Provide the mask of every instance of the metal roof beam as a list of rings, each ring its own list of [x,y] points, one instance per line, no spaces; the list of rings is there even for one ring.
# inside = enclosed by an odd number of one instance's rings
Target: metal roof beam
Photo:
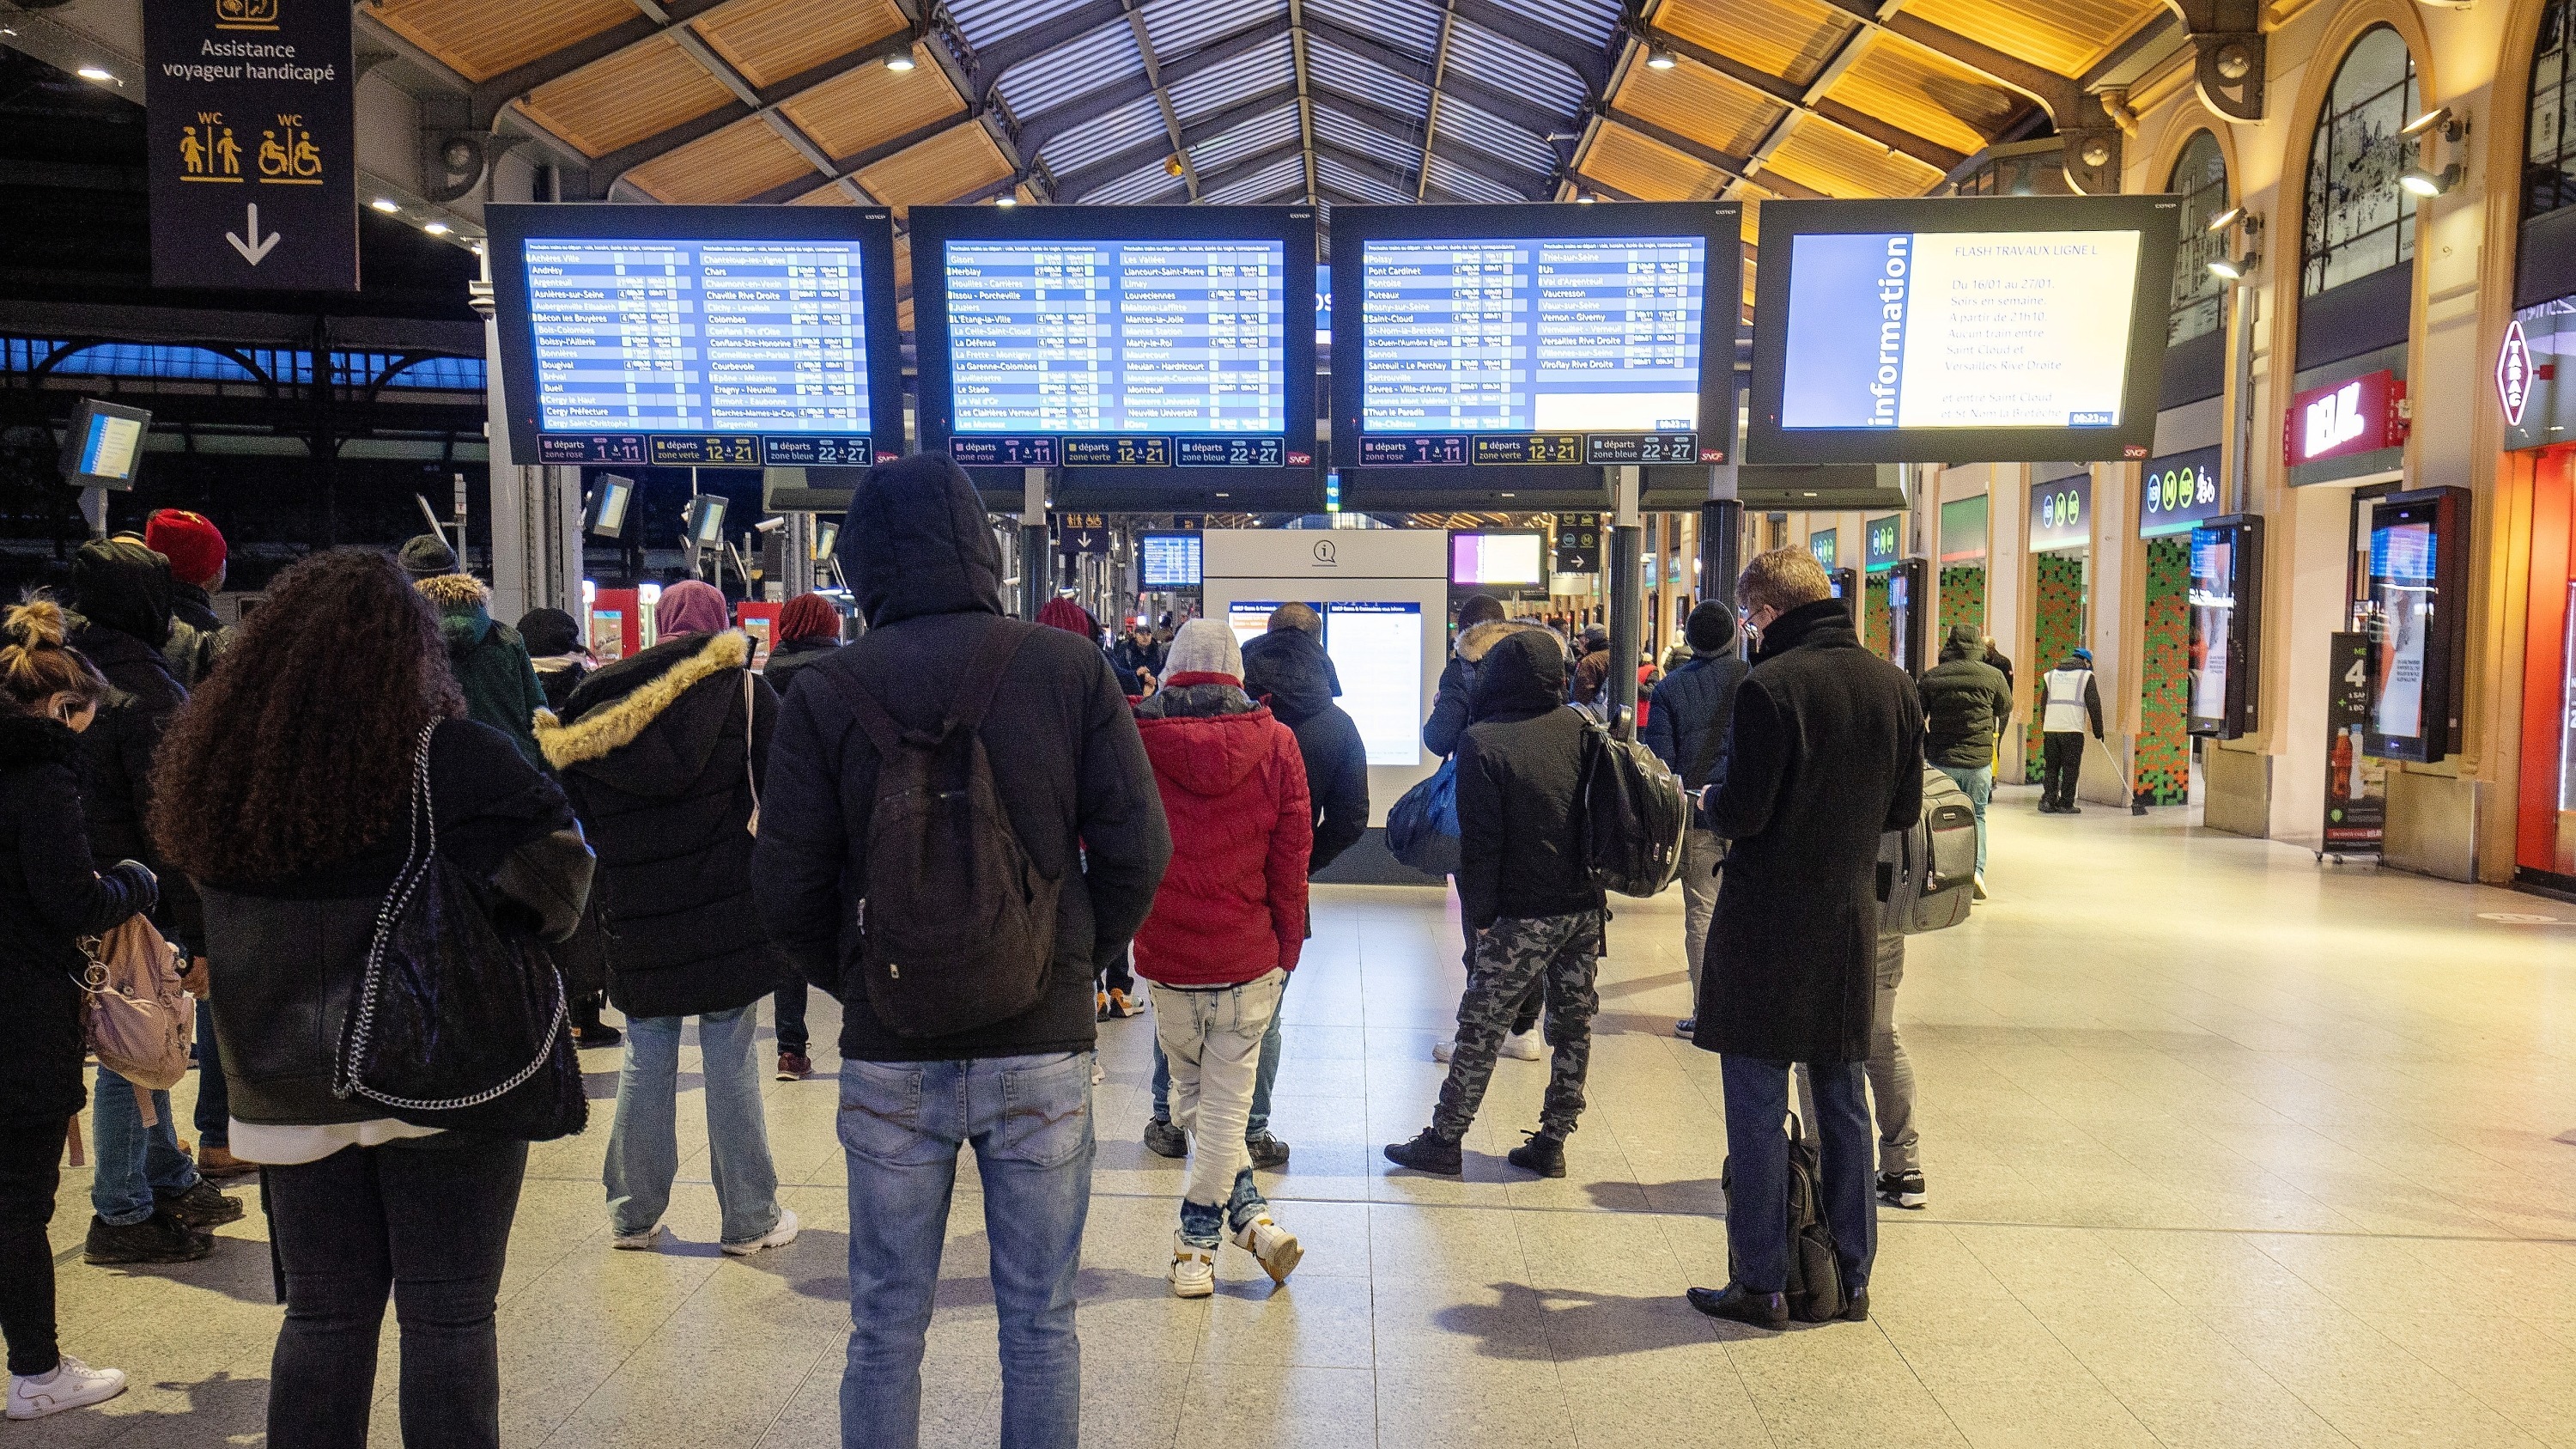
[[[472,113],[478,126],[486,127],[511,101],[522,100],[538,88],[593,63],[654,40],[717,7],[724,0],[673,0],[667,5],[657,5],[660,16],[645,13],[476,84],[471,87]]]
[[[1057,196],[1066,203],[1076,202],[1101,185],[1127,175],[1150,162],[1173,153],[1167,140],[1142,142],[1065,172],[1057,178]],[[1224,112],[1179,129],[1180,145],[1193,148],[1265,115],[1279,104],[1296,98],[1296,87],[1289,85],[1268,90],[1229,104]]]
[[[1306,149],[1303,169],[1306,197],[1311,203],[1317,196],[1316,168],[1312,150],[1314,133],[1306,34],[1303,19],[1303,0],[1289,0],[1289,22],[1291,30],[1293,71],[1297,90],[1301,141]]]
[[[1194,202],[1199,196],[1199,179],[1194,165],[1189,156],[1176,110],[1160,74],[1150,34],[1140,9],[1133,0],[1123,0],[1126,16],[1148,80],[1151,84],[1172,148],[1172,154],[1179,163],[1191,198]]]
[[[911,49],[915,39],[910,32],[898,31],[770,86],[752,91],[750,103],[740,99],[749,82],[725,65],[722,72],[711,71],[738,99],[696,118],[591,160],[590,171],[600,182],[601,191],[634,168],[725,127],[755,115],[767,116],[810,90],[849,71]],[[691,35],[699,48],[690,51],[703,67],[715,56]],[[534,124],[523,108],[514,117]]]
[[[1449,76],[1445,86],[1451,95],[1542,136],[1568,125],[1570,118],[1547,111],[1526,100],[1469,76]],[[1407,78],[1430,86],[1434,78],[1431,63],[1380,40],[1319,17],[1308,17],[1305,27],[1314,35],[1363,56]]]
[[[1449,0],[1451,13],[1524,48],[1567,65],[1596,94],[1606,87],[1614,69],[1613,57],[1622,38],[1615,30],[1609,47],[1594,47],[1549,26],[1487,0]]]
[[[1245,177],[1255,175],[1291,156],[1303,155],[1307,149],[1303,140],[1282,143],[1238,160],[1202,178],[1204,192],[1216,192]]]
[[[1877,19],[1874,13],[1865,17],[1889,32],[2027,95],[2046,109],[2066,142],[2064,168],[2070,184],[2084,194],[2110,194],[2119,191],[2123,134],[2111,117],[2079,81],[1898,10]],[[1831,0],[1848,11],[1862,0]]]
[[[1535,200],[1543,190],[1548,177],[1544,174],[1503,169],[1511,164],[1441,139],[1432,148],[1432,153],[1453,165]],[[1318,86],[1312,89],[1317,104],[1342,113],[1392,138],[1401,138],[1419,124],[1366,101],[1328,87]]]
[[[1667,50],[1765,94],[1790,112],[1766,134],[1766,141],[1784,137],[1790,116],[1812,116],[1862,136],[1877,144],[1946,171],[1961,159],[1961,153],[1818,94],[1856,57],[1858,40],[1871,28],[1865,23],[1848,35],[1830,63],[1809,86],[1802,86],[1651,26],[1640,28],[1640,38],[1655,48]]]
[[[1457,14],[1457,0],[1444,0],[1441,11],[1441,20],[1431,65],[1430,94],[1423,123],[1421,156],[1417,165],[1416,201],[1422,200],[1428,187],[1428,172],[1442,99],[1441,82],[1447,67],[1448,54]]]
[[[2204,102],[2219,114],[2241,121],[2259,121],[2265,118],[2266,35],[2262,25],[2263,0],[2166,0],[2183,21],[2195,54],[2195,81]],[[2131,46],[2125,44],[2103,63],[2106,67],[2128,58]]]
[[[987,99],[1004,74],[1018,65],[1087,32],[1127,16],[1129,7],[1121,0],[1092,0],[1003,37],[987,47],[971,48],[964,59],[978,81],[977,99]],[[1138,45],[1145,49],[1146,42],[1140,33]]]
[[[1045,149],[1048,143],[1064,132],[1116,108],[1155,93],[1153,83],[1141,73],[1096,88],[1018,121],[1017,138],[1030,157]],[[1289,32],[1285,20],[1270,20],[1248,27],[1158,67],[1163,85],[1174,85],[1210,67],[1250,52]]]
[[[1816,199],[1824,194],[1771,172],[1760,171],[1751,158],[1729,153],[1615,107],[1604,107],[1601,119],[1638,133],[1697,160],[1729,176],[1796,199]]]

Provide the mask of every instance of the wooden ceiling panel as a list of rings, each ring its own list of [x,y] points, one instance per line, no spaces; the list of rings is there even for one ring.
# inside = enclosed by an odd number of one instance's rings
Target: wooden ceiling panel
[[[1696,63],[1683,61],[1664,71],[1641,65],[1631,66],[1612,103],[1616,108],[1735,156],[1749,155],[1785,109],[1779,102],[1740,82]]]
[[[967,109],[942,68],[933,62],[925,47],[915,46],[916,67],[908,72],[890,71],[880,64],[863,65],[812,88],[782,106],[784,113],[831,157],[849,158]]]
[[[1967,155],[1984,148],[2028,102],[2019,94],[1943,56],[1891,34],[1880,33],[1867,38],[1858,57],[1826,91],[1824,95],[1907,132]]]
[[[1810,118],[1797,122],[1790,134],[1765,163],[1765,169],[1834,198],[1923,196],[1944,179],[1943,171],[1908,156],[1893,152],[1838,126]]]
[[[905,28],[908,22],[892,0],[833,0],[828,5],[811,0],[734,0],[695,22],[693,29],[755,87],[764,88],[808,71]]]
[[[630,145],[724,106],[733,96],[694,58],[665,35],[605,57],[538,88],[521,105],[536,122],[593,157]]]
[[[812,174],[811,165],[764,120],[755,115],[673,150],[626,173],[624,179],[658,200],[669,203],[735,203]]]
[[[870,195],[890,205],[939,204],[979,191],[1010,176],[1012,169],[984,125],[969,121],[936,135],[859,172],[857,179]]]
[[[1820,72],[1858,21],[1823,0],[1669,0],[1654,15],[1654,24],[1671,34],[1802,86]]]
[[[1586,176],[1641,200],[1657,201],[1710,199],[1720,195],[1731,178],[1725,173],[1660,142],[1616,124],[1606,122],[1600,126],[1576,169]]]
[[[2156,0],[1907,0],[1906,13],[2039,64],[2071,78],[2081,78],[2113,50],[2166,8]]]
[[[790,199],[786,204],[800,206],[855,206],[859,204],[838,182],[828,181],[814,189]]]
[[[381,0],[370,9],[377,19],[472,82],[479,83],[641,16],[630,0]]]

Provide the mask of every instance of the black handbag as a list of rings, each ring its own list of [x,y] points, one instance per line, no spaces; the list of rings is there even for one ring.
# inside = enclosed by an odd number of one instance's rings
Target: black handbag
[[[588,1105],[568,1028],[567,995],[558,971],[534,937],[498,925],[491,888],[441,857],[428,773],[434,722],[420,732],[410,798],[410,843],[405,862],[378,911],[358,1000],[349,1014],[335,1063],[332,1091],[339,1099],[364,1098],[406,1123],[533,1141],[576,1135],[587,1123]]]

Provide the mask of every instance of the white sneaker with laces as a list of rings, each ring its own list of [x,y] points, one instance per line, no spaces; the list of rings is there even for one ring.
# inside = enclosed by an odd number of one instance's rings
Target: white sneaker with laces
[[[1435,1062],[1445,1064],[1453,1060],[1456,1044],[1454,1038],[1437,1042],[1432,1049],[1432,1058]]]
[[[791,1243],[797,1238],[800,1228],[799,1220],[793,1210],[782,1207],[777,1224],[766,1236],[741,1244],[721,1244],[722,1252],[730,1256],[747,1257],[769,1248],[781,1247]]]
[[[1174,1234],[1172,1259],[1169,1278],[1175,1296],[1183,1298],[1201,1298],[1213,1295],[1216,1250],[1190,1244],[1179,1231]]]
[[[1283,1285],[1302,1258],[1302,1246],[1294,1235],[1281,1228],[1265,1213],[1245,1223],[1232,1237],[1235,1244],[1253,1254],[1276,1284]]]
[[[11,1376],[6,1405],[6,1418],[13,1420],[29,1420],[102,1402],[120,1395],[128,1385],[123,1371],[113,1368],[93,1369],[72,1356],[62,1355],[52,1373],[36,1376]]]
[[[637,1233],[613,1236],[610,1245],[613,1249],[627,1251],[654,1251],[662,1225],[656,1223]]]
[[[1551,1052],[1535,1026],[1529,1031],[1511,1034],[1502,1043],[1499,1055],[1520,1060],[1538,1060],[1546,1058]]]

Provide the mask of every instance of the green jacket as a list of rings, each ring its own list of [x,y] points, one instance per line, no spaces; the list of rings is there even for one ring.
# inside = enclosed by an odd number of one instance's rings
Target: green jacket
[[[448,608],[441,612],[441,628],[449,646],[452,666],[466,703],[468,718],[506,733],[526,759],[539,770],[552,774],[536,742],[533,729],[535,715],[548,705],[524,643],[512,627],[492,621],[484,604],[479,601],[463,609]]]

